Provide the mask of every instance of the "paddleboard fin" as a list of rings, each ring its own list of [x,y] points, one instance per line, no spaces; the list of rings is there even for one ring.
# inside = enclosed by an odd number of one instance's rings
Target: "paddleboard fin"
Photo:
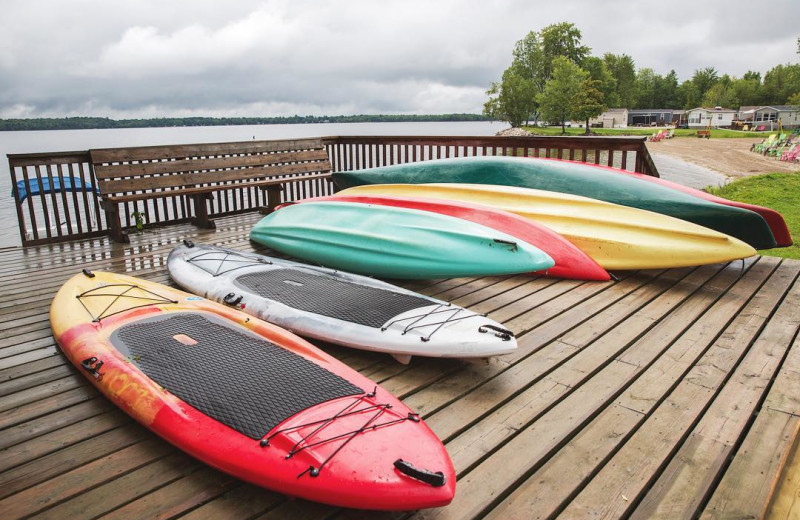
[[[409,364],[412,358],[412,355],[408,354],[392,354],[395,360],[404,365],[405,365]]]

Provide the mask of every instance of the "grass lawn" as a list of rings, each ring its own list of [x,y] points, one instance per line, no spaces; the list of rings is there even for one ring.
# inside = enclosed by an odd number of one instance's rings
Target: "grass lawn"
[[[749,203],[771,208],[781,213],[786,221],[795,245],[785,248],[779,248],[759,251],[761,254],[786,258],[800,259],[800,173],[771,173],[764,175],[743,178],[721,187],[710,187],[706,190],[718,196],[737,201]]]
[[[631,127],[629,128],[610,129],[604,128],[596,128],[592,129],[592,135],[613,136],[650,136],[656,131],[651,128],[639,128]],[[766,138],[771,132],[750,132],[736,131],[724,129],[711,129],[711,138]],[[536,135],[561,135],[561,126],[557,127],[522,127],[526,130]],[[675,137],[696,137],[696,129],[675,129]],[[566,135],[584,135],[584,128],[566,128]]]

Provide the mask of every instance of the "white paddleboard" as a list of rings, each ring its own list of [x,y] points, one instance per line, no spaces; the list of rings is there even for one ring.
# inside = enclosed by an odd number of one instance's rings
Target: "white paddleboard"
[[[211,300],[222,302],[301,335],[355,348],[389,353],[403,363],[408,363],[413,356],[471,358],[508,354],[516,349],[517,343],[512,333],[493,320],[458,306],[415,293],[372,278],[276,258],[184,241],[170,253],[167,264],[170,277],[184,289]]]

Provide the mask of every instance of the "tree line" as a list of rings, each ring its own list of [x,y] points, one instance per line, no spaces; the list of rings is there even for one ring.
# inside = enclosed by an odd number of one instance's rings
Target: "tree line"
[[[493,83],[487,91],[489,98],[484,107],[484,114],[492,118],[506,121],[516,128],[527,122],[541,120],[563,124],[569,120],[587,121],[587,134],[589,118],[597,116],[609,107],[636,109],[689,109],[701,106],[721,106],[729,108],[752,105],[800,105],[800,64],[777,65],[765,73],[749,71],[740,78],[721,73],[711,66],[696,70],[691,78],[681,82],[673,69],[663,76],[646,67],[637,69],[633,58],[626,54],[607,53],[600,57],[590,55],[591,49],[581,43],[581,31],[573,23],[563,22],[545,27],[539,32],[532,31],[515,45],[512,54],[512,63],[504,72],[500,81]]]
[[[356,123],[367,122],[447,122],[486,121],[488,117],[478,114],[454,114],[415,115],[360,115],[314,116],[248,117],[196,117],[133,119],[114,119],[99,117],[37,118],[25,119],[0,119],[0,131],[30,130],[102,129],[125,128],[207,126],[230,126],[276,124]]]

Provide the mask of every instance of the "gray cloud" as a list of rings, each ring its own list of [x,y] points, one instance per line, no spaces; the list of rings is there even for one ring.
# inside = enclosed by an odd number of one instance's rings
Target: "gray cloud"
[[[241,0],[224,4],[210,0],[175,1],[141,0],[135,2],[88,0],[67,3],[42,1],[14,2],[3,0],[4,17],[0,22],[0,117],[91,115],[118,117],[147,117],[193,115],[253,115],[480,112],[486,89],[510,63],[512,46],[528,32],[565,19],[576,24],[596,56],[609,52],[631,54],[639,67],[650,67],[663,74],[674,68],[683,80],[699,67],[714,66],[721,72],[739,76],[749,69],[764,72],[778,63],[795,62],[800,2],[789,0],[772,2],[768,22],[759,4],[746,0],[696,2],[683,0],[666,2],[567,0],[558,2],[451,0],[320,1],[306,0]]]

